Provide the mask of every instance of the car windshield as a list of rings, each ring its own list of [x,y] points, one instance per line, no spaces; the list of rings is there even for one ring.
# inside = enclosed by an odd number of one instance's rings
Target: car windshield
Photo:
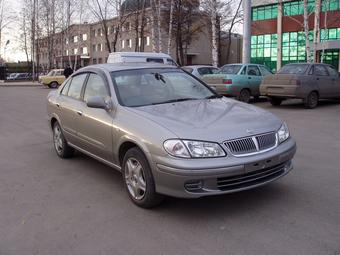
[[[237,74],[241,68],[243,66],[239,65],[227,65],[223,67],[221,71],[221,73],[226,74]]]
[[[117,91],[118,97],[122,105],[130,107],[135,107],[151,105],[164,104],[168,103],[209,98],[219,97],[203,84],[180,69],[162,69],[158,68],[156,69],[148,69],[132,70],[113,72],[111,74],[112,79]]]
[[[49,76],[53,76],[55,71],[53,70],[51,71],[46,75]]]
[[[287,65],[281,68],[278,73],[281,74],[304,74],[306,71],[309,65],[307,64],[289,64],[291,65]]]

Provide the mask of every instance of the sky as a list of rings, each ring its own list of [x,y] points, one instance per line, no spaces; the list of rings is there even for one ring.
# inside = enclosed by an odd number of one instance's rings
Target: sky
[[[7,5],[6,10],[10,10],[16,18],[4,31],[2,35],[2,42],[0,51],[2,57],[11,62],[26,61],[26,56],[23,50],[20,49],[20,44],[19,40],[20,36],[19,26],[20,19],[19,14],[21,9],[21,5],[22,1],[20,0],[5,0]],[[242,33],[242,25],[238,25],[236,29],[238,33]],[[10,39],[10,43],[5,48],[5,43]]]

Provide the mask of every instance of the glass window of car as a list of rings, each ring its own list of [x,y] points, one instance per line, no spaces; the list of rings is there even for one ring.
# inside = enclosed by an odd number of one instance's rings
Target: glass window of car
[[[328,73],[325,67],[321,65],[314,65],[314,74],[318,76],[328,76]]]
[[[53,69],[52,71],[51,71],[46,75],[49,76],[54,76],[55,72]]]
[[[240,73],[240,75],[246,75],[246,67],[245,65]]]
[[[328,73],[332,76],[339,76],[339,74],[332,66],[328,66],[328,64],[326,67],[328,71]]]
[[[87,76],[87,74],[81,74],[73,77],[67,94],[68,96],[79,100],[81,97],[81,93],[84,82]]]
[[[288,64],[290,65],[286,65],[280,69],[278,73],[281,74],[304,74],[308,68],[309,66],[309,64]]]
[[[260,69],[263,77],[264,76],[271,75],[272,73],[272,72],[268,70],[265,66],[260,66]]]
[[[148,62],[155,63],[159,63],[163,64],[164,62],[162,58],[147,58],[146,61]]]
[[[65,85],[64,85],[61,91],[62,96],[63,95],[67,95],[68,93],[69,88],[72,80],[72,78],[68,80],[67,81]]]
[[[260,71],[258,67],[254,65],[249,65],[248,68],[247,75],[254,76],[261,76],[261,75]]]
[[[106,85],[104,81],[99,75],[95,74],[90,74],[88,79],[84,93],[84,101],[87,102],[88,97],[97,96],[105,97],[109,96],[108,90]]]
[[[168,62],[165,64],[176,66],[178,65],[171,59],[167,59],[166,61]]]
[[[199,68],[197,69],[199,74],[202,75],[215,74],[218,70],[218,69],[211,67],[202,67],[204,68]]]
[[[222,66],[222,70],[221,73],[226,74],[237,74],[241,68],[243,66],[239,65],[227,65],[223,67]]]
[[[134,107],[175,102],[177,101],[194,100],[203,99],[215,95],[211,90],[202,83],[192,77],[182,70],[176,69],[143,69],[139,70],[133,70],[114,72],[111,73],[112,79],[117,91],[118,96],[122,105],[130,107]]]

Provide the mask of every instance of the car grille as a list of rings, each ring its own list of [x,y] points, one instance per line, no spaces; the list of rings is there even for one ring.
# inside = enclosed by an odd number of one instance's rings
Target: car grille
[[[276,134],[277,133],[273,132],[271,133],[263,134],[250,137],[247,137],[228,141],[224,143],[233,155],[240,155],[238,156],[245,155],[254,153],[258,153],[267,150],[276,146],[277,144],[277,139]]]
[[[285,168],[285,164],[281,164],[276,166],[260,170],[245,174],[233,176],[218,178],[217,179],[217,185],[218,189],[222,191],[226,191],[245,188],[245,187],[252,186],[263,183],[267,181],[269,181],[284,174]]]

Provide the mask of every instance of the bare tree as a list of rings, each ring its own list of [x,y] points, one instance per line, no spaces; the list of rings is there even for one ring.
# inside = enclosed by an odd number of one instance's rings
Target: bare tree
[[[311,50],[309,38],[309,19],[308,4],[308,0],[303,0],[304,9],[304,13],[303,15],[304,21],[303,21],[305,37],[306,49],[306,54],[307,62],[311,62],[313,61],[311,57]]]
[[[174,5],[174,0],[170,0],[170,6],[169,21],[168,38],[167,53],[170,54],[172,46],[172,41],[173,25],[173,21]]]
[[[0,50],[2,47],[1,48],[2,43],[2,39],[3,31],[7,28],[8,28],[10,24],[14,21],[15,18],[12,12],[9,10],[8,9],[7,1],[5,0],[0,0]],[[1,57],[1,50],[0,52],[0,59]]]

